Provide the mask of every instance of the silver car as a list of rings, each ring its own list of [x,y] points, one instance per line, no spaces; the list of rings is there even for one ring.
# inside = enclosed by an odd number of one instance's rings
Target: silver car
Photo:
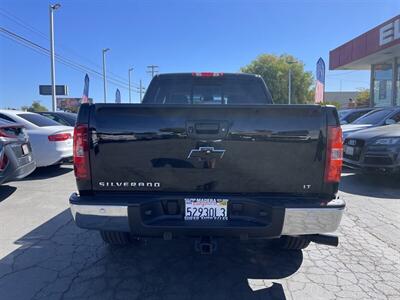
[[[23,125],[13,123],[0,119],[0,184],[25,177],[34,171],[36,167],[36,163],[33,158],[30,144]]]

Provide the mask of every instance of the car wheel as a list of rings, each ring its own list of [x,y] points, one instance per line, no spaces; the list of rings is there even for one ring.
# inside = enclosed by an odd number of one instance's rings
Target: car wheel
[[[304,249],[310,244],[310,240],[306,238],[301,237],[289,236],[282,236],[279,240],[279,241],[278,245],[280,249],[289,250],[300,250]]]
[[[126,232],[110,231],[100,231],[100,234],[104,242],[111,245],[119,246],[123,246],[127,245],[131,243],[131,239],[130,234]]]

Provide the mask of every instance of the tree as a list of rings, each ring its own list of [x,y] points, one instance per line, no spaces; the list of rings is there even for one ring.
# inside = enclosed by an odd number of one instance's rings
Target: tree
[[[33,101],[32,105],[30,106],[23,106],[22,105],[21,110],[32,112],[39,112],[48,111],[48,110],[45,106],[41,105],[40,101]]]
[[[357,105],[357,107],[369,107],[370,105],[370,91],[369,89],[361,88],[360,87],[359,91],[358,95],[357,95],[355,100]]]
[[[292,103],[302,103],[313,102],[313,99],[308,98],[313,94],[310,93],[313,82],[313,76],[311,72],[306,72],[304,69],[304,64],[291,55],[282,55],[278,56],[270,54],[263,54],[259,56],[247,66],[241,68],[241,72],[256,74],[260,75],[266,83],[271,93],[275,103],[288,103],[288,81],[289,67],[292,71],[292,95],[291,97]]]

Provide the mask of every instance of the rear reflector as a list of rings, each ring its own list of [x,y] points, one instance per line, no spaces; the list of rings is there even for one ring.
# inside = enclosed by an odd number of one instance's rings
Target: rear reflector
[[[216,77],[223,76],[223,73],[206,72],[194,72],[193,71],[192,76],[201,77]]]
[[[343,159],[343,150],[342,131],[340,127],[328,126],[326,158],[324,181],[328,183],[337,183],[340,181]]]
[[[72,138],[71,134],[69,133],[59,133],[57,134],[56,134],[48,136],[48,140],[53,142],[64,141],[68,140],[68,139]]]
[[[7,167],[8,163],[8,159],[6,155],[3,150],[2,154],[1,152],[0,155],[0,171],[2,171]]]
[[[82,180],[86,180],[90,179],[89,154],[89,147],[88,128],[88,124],[78,124],[74,129],[73,155],[74,168],[75,176],[78,179]]]

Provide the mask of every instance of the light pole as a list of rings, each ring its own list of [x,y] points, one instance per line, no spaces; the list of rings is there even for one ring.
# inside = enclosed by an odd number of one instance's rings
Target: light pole
[[[57,104],[56,101],[56,93],[55,72],[55,61],[54,40],[54,11],[61,7],[61,5],[59,4],[55,4],[53,5],[49,5],[50,28],[50,51],[51,71],[52,101],[52,112],[56,111]]]
[[[288,84],[288,104],[291,104],[291,83],[292,71],[289,65],[289,73],[288,77],[289,75]]]
[[[296,61],[287,61],[288,65],[289,63],[288,81],[288,104],[291,104],[291,100],[292,90],[291,92],[292,86],[292,72],[291,65],[296,63]]]
[[[129,103],[131,103],[131,73],[133,70],[133,68],[129,68],[128,71],[128,76],[129,92]]]
[[[140,101],[141,103],[142,101],[142,88],[143,90],[142,84],[142,80],[140,79],[139,87]]]
[[[106,48],[102,50],[102,54],[103,70],[103,80],[104,98],[104,103],[106,103],[107,95],[107,88],[106,71],[106,66],[105,57],[105,53],[111,49],[108,48]]]

